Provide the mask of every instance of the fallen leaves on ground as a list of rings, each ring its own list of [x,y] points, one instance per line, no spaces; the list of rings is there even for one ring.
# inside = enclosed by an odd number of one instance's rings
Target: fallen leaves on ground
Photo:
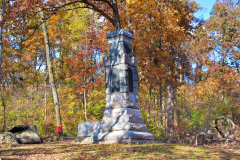
[[[152,144],[100,144],[84,145],[78,144],[73,140],[67,140],[61,141],[47,143],[37,144],[26,144],[15,146],[0,146],[0,158],[5,159],[65,159],[130,159],[215,159],[240,159],[240,146],[236,147],[216,146],[191,146],[175,144],[160,143]]]

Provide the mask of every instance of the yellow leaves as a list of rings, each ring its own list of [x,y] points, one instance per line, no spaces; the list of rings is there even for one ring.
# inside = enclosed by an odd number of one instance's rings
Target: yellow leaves
[[[67,86],[64,88],[59,88],[58,91],[59,95],[59,99],[63,100],[62,101],[62,106],[65,107],[71,108],[77,105],[78,105],[79,101],[76,96],[74,92],[74,89]]]

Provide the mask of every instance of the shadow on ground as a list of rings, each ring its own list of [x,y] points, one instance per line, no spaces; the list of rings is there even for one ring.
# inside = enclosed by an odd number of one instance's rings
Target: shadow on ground
[[[84,145],[70,143],[60,142],[53,144],[43,144],[25,145],[8,148],[0,148],[0,158],[5,159],[19,159],[23,158],[30,159],[44,159],[48,158],[67,159],[123,159],[173,159],[240,159],[240,149],[232,149],[196,146],[192,146],[173,144],[158,143],[154,144],[111,144],[106,145],[102,144]]]

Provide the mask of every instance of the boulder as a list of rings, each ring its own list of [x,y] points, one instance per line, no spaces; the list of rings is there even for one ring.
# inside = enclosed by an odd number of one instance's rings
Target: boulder
[[[80,141],[88,137],[90,137],[97,133],[99,133],[99,131],[101,127],[101,122],[97,121],[95,122],[89,122],[79,123],[78,126],[78,133],[76,139],[78,141]]]
[[[41,140],[37,134],[38,133],[28,130],[24,130],[16,133],[13,133],[16,135],[16,139],[17,138],[19,143],[22,144],[32,144],[41,143]]]
[[[16,135],[10,132],[5,132],[1,134],[0,135],[0,144],[19,144],[17,139]]]
[[[11,133],[11,135],[12,135],[16,138],[18,143],[23,144],[29,144],[40,143],[41,141],[41,140],[37,134],[37,129],[36,125],[32,124],[30,125],[18,125],[14,127],[6,133]]]
[[[30,125],[18,125],[14,127],[10,130],[7,132],[15,133],[25,130],[29,130],[33,132],[37,133],[37,129],[36,125],[32,124]]]

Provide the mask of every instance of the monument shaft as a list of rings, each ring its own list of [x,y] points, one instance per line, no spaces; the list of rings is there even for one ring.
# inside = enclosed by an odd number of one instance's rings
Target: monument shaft
[[[154,143],[153,136],[149,132],[141,117],[141,111],[139,110],[138,85],[138,72],[137,74],[138,59],[132,56],[132,42],[134,38],[132,34],[122,29],[116,31],[110,32],[107,36],[108,41],[109,45],[109,57],[104,58],[105,76],[106,98],[106,106],[103,117],[100,132],[93,136],[94,143]]]

